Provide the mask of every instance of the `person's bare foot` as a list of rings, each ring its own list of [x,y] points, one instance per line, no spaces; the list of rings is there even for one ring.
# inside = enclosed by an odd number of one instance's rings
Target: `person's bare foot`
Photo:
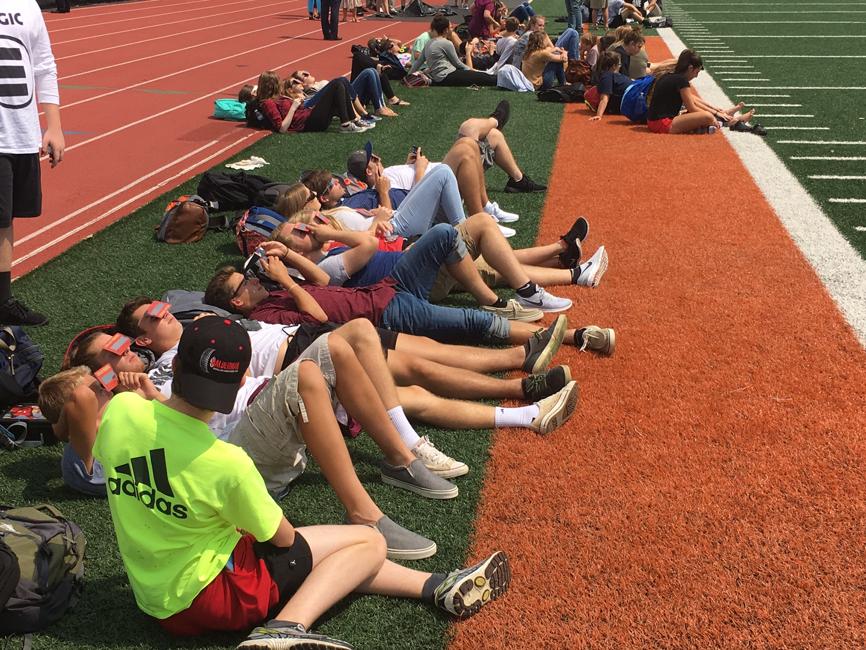
[[[754,109],[745,113],[738,115],[733,116],[731,120],[728,124],[729,128],[740,122],[745,124],[749,122],[752,118],[754,114]]]

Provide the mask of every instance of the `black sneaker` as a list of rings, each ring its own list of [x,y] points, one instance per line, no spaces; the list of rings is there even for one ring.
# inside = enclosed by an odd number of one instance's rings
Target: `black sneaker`
[[[524,173],[520,181],[516,181],[511,178],[509,178],[504,190],[507,193],[525,193],[546,191],[548,187],[536,183]]]
[[[301,624],[294,625],[279,621],[271,621],[265,625],[254,628],[248,637],[237,646],[238,650],[259,650],[291,648],[306,649],[352,650],[352,646],[345,642],[322,635],[308,633]]]
[[[548,370],[542,374],[534,374],[523,378],[521,384],[525,399],[530,402],[537,402],[547,397],[556,393],[566,386],[571,380],[570,367],[563,365],[559,365]]]
[[[47,316],[31,310],[25,305],[14,297],[10,297],[7,301],[0,306],[0,324],[5,325],[27,325],[36,326],[45,325],[48,321]]]
[[[560,239],[567,244],[567,249],[559,255],[559,261],[563,268],[571,268],[577,265],[580,261],[582,254],[582,242],[586,239],[588,232],[588,221],[582,216],[577,218],[567,233],[561,236]]]
[[[559,315],[547,329],[535,332],[525,345],[526,357],[522,369],[526,372],[536,374],[541,372],[548,367],[553,357],[560,347],[567,328],[567,318],[563,315]]]
[[[497,128],[501,131],[503,130],[509,119],[510,115],[510,104],[508,100],[503,100],[498,103],[496,108],[490,116],[496,119],[498,123]]]

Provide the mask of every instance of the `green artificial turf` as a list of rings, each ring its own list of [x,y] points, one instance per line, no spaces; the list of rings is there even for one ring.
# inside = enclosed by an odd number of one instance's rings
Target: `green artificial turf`
[[[241,261],[232,234],[209,234],[198,244],[175,246],[155,243],[152,232],[170,198],[194,191],[198,178],[176,188],[15,283],[15,294],[50,315],[50,325],[30,332],[46,353],[45,376],[57,370],[69,339],[86,326],[112,322],[124,300],[140,294],[155,296],[170,288],[202,289],[217,266]],[[360,148],[369,137],[386,164],[403,162],[411,145],[420,145],[432,161],[445,154],[460,123],[469,116],[487,116],[500,99],[508,98],[512,106],[511,120],[505,130],[521,166],[540,183],[546,180],[550,171],[562,112],[561,105],[537,103],[533,94],[506,93],[492,89],[401,89],[400,94],[413,105],[401,110],[401,118],[380,122],[378,128],[360,135],[326,134],[272,135],[236,157],[261,156],[271,163],[257,172],[277,180],[295,180],[303,168],[326,167],[343,171],[347,152]],[[86,591],[75,609],[44,633],[34,636],[34,648],[111,648],[228,647],[240,641],[236,634],[177,643],[137,610],[122,566],[105,500],[80,497],[63,486],[59,472],[60,445],[0,454],[0,503],[19,505],[49,501],[82,526],[88,540]],[[450,501],[430,501],[381,484],[376,466],[379,453],[365,436],[349,443],[358,474],[377,504],[396,521],[435,540],[440,548],[436,557],[410,565],[423,570],[448,570],[463,564],[467,553],[490,440],[491,431],[422,431],[431,435],[439,447],[471,465],[470,475],[457,480],[461,497]],[[419,603],[376,597],[352,599],[329,614],[316,629],[364,648],[440,648],[447,640],[448,618]],[[282,503],[288,518],[296,525],[341,522],[343,510],[313,464]],[[508,178],[495,168],[486,175],[492,199],[521,215],[515,247],[532,244],[545,194],[505,195],[502,191]]]
[[[866,144],[819,144],[787,143],[783,141],[839,141],[866,143],[866,59],[831,57],[850,55],[863,56],[866,43],[866,6],[798,2],[784,5],[763,3],[758,0],[731,5],[710,3],[703,0],[677,0],[666,2],[668,9],[675,13],[675,29],[682,40],[699,53],[715,47],[700,39],[717,36],[732,53],[706,53],[704,59],[707,70],[733,101],[770,104],[781,103],[801,105],[788,107],[758,107],[756,121],[768,127],[777,126],[829,127],[829,130],[769,130],[768,143],[862,256],[866,256],[866,232],[856,229],[866,227],[863,203],[835,203],[830,198],[866,199],[866,182],[862,179],[814,179],[809,176],[864,176],[864,160],[791,160],[803,156],[858,158],[866,157]],[[752,65],[739,70],[757,71],[759,75],[728,74],[723,68],[732,65]],[[768,86],[809,87],[855,87],[851,89],[769,89]],[[815,118],[761,117],[785,113],[811,115]],[[707,34],[682,33],[697,25],[705,27]],[[785,97],[740,97],[755,94],[789,95]],[[748,77],[769,80],[748,82]],[[734,63],[731,58],[746,59]]]

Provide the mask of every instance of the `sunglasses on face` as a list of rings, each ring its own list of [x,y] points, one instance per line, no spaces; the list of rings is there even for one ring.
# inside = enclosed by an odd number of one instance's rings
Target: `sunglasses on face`
[[[308,203],[318,198],[318,193],[312,190],[308,190],[309,194],[306,202]]]
[[[254,275],[252,271],[249,271],[245,273],[243,278],[232,295],[232,299],[236,299],[239,295],[244,286]]]

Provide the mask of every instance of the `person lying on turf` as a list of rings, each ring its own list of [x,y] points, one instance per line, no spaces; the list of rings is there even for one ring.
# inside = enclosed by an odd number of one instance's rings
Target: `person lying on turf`
[[[305,470],[307,449],[346,510],[348,522],[375,525],[387,539],[390,557],[404,559],[419,559],[436,554],[436,543],[400,526],[382,512],[363,487],[356,474],[334,413],[336,399],[361,424],[386,457],[379,465],[383,482],[432,499],[450,499],[458,497],[458,488],[450,482],[432,473],[404,444],[366,372],[344,339],[325,335],[317,339],[276,377],[246,377],[231,408],[213,414],[207,424],[214,437],[240,445],[254,459],[272,494],[278,498],[286,494],[290,485]],[[112,337],[102,332],[95,332],[82,339],[72,362],[95,370],[109,363],[113,368],[135,367],[135,372],[143,372],[144,364],[137,356],[132,360],[112,359],[104,349]],[[161,357],[162,362],[150,371],[150,378],[165,397],[170,394],[178,350],[176,346]],[[307,360],[318,366],[316,372],[298,373]],[[310,397],[304,404],[297,395],[311,387]],[[316,418],[308,418],[308,412],[316,412]]]
[[[344,323],[355,318],[366,318],[385,329],[418,334],[442,341],[510,343],[524,343],[538,336],[543,329],[520,321],[510,321],[489,312],[431,305],[425,300],[443,260],[460,254],[463,244],[455,230],[439,223],[434,229],[440,234],[429,239],[420,250],[416,244],[398,264],[392,276],[371,286],[354,288],[308,286],[306,291],[326,314],[324,319],[304,310],[287,290],[268,291],[257,278],[246,276],[229,268],[220,270],[209,282],[205,295],[209,304],[265,322],[290,324],[324,322]],[[612,330],[600,330],[603,334],[595,343],[596,332],[589,333],[583,328],[565,331],[565,343],[581,348],[590,347],[600,352],[613,348]],[[292,288],[294,283],[284,266],[274,256],[264,269],[279,286]],[[553,328],[557,331],[567,326],[564,317],[554,322]]]
[[[207,425],[215,412],[231,411],[244,380],[250,356],[248,335],[237,323],[217,317],[206,317],[185,332],[179,345],[170,397],[165,403],[129,394],[117,396],[105,411],[94,449],[110,485],[108,500],[119,549],[138,607],[171,634],[191,636],[217,631],[241,632],[258,625],[238,648],[351,648],[350,644],[307,632],[320,616],[350,592],[373,593],[423,600],[457,617],[467,617],[506,591],[511,575],[506,555],[498,552],[472,567],[445,575],[422,573],[388,562],[386,541],[372,526],[316,526],[293,528],[269,494],[251,459],[241,448],[213,439]],[[327,386],[315,363],[303,362],[294,372],[298,389],[281,408],[298,407],[303,416],[299,432],[306,433],[320,418],[328,423],[333,439],[341,436],[327,414]]]
[[[408,417],[449,429],[526,426],[538,432],[551,426],[562,410],[549,408],[547,403],[528,409],[523,407],[498,409],[485,405],[443,399],[433,393],[441,389],[446,396],[466,399],[499,398],[531,399],[534,403],[561,391],[571,380],[570,370],[565,365],[521,380],[500,379],[418,357],[411,353],[413,343],[427,355],[446,346],[426,340],[405,341],[412,337],[374,328],[366,319],[355,319],[341,326],[329,323],[287,326],[259,323],[259,329],[248,330],[252,347],[250,371],[253,376],[270,376],[278,373],[297,359],[306,348],[321,335],[328,333],[345,339],[370,376],[403,442],[430,470],[444,478],[451,478],[468,473],[468,467],[438,451],[427,437],[421,437],[404,421]],[[182,331],[177,322],[151,317],[148,312],[153,302],[145,296],[126,302],[117,319],[117,328],[134,339],[138,346],[151,350],[158,358],[149,371],[157,388],[163,386],[171,379],[171,363]],[[551,360],[559,341],[550,340],[545,349],[536,346],[535,360],[523,364],[540,370]],[[399,338],[403,349],[397,350]]]
[[[373,104],[376,116],[387,117],[395,117],[399,115],[388,107],[384,98],[393,93],[389,84],[387,92],[382,84],[381,75],[373,68],[359,70],[361,71],[349,81],[356,94],[355,108],[362,116],[366,111],[359,111],[359,105],[362,109],[368,104]],[[315,105],[315,99],[326,83],[316,79],[312,74],[305,70],[296,70],[287,79],[299,83],[307,99],[303,105],[309,108]]]

